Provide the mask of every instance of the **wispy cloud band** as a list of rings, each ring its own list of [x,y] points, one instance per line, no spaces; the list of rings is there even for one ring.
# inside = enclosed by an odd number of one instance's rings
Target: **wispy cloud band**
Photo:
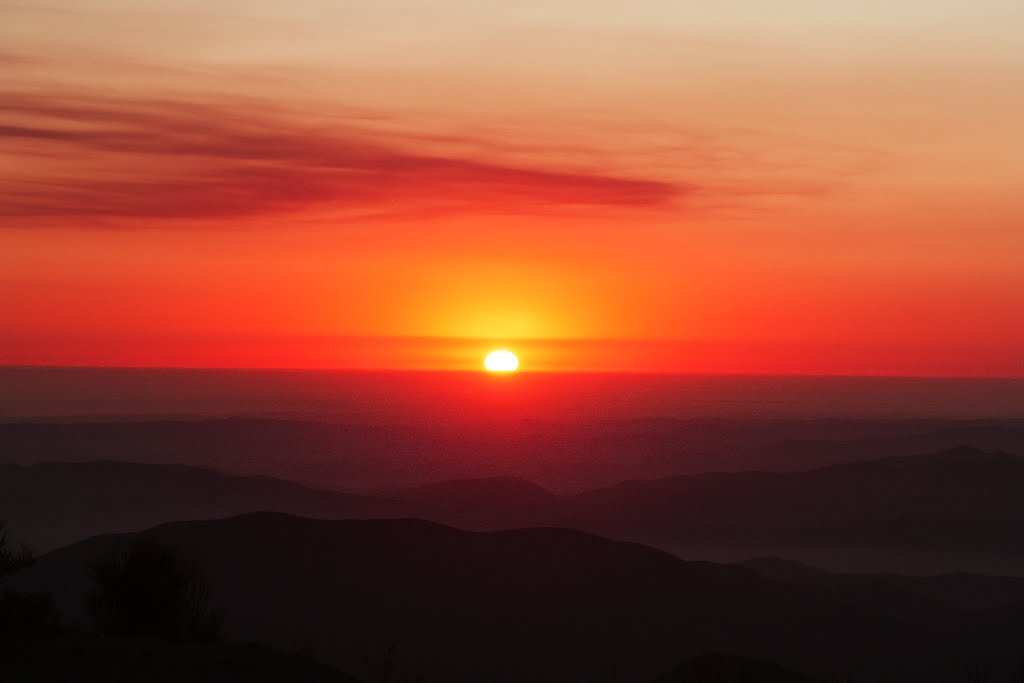
[[[0,215],[8,219],[62,219],[87,217],[117,219],[164,219],[237,217],[302,209],[315,204],[355,210],[492,211],[527,213],[553,205],[644,207],[662,205],[689,189],[661,181],[627,178],[548,165],[541,157],[534,166],[415,151],[402,141],[384,140],[356,122],[314,126],[293,115],[265,108],[250,100],[195,103],[174,100],[118,99],[102,96],[57,97],[23,92],[6,92],[0,95],[0,140],[19,162],[15,172],[0,179]]]

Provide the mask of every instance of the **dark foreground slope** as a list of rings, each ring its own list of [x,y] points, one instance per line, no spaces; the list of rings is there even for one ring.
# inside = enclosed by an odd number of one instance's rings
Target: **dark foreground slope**
[[[819,679],[813,678],[770,662],[732,656],[714,655],[703,655],[686,661],[656,679],[653,683],[824,683]]]
[[[857,680],[960,681],[982,660],[996,672],[1013,664],[1024,639],[1024,609],[1002,606],[995,617],[922,598],[919,618],[902,618],[824,588],[768,580],[745,568],[682,561],[650,548],[557,529],[472,533],[415,520],[325,521],[263,513],[222,520],[168,524],[144,533],[196,562],[210,586],[215,605],[226,616],[225,631],[231,640],[254,641],[292,652],[312,648],[321,660],[370,681],[382,665],[413,679],[451,683],[533,681],[539,683],[605,680],[644,681],[669,672],[683,660],[707,652],[725,652],[769,660],[828,679],[839,675]],[[105,536],[55,551],[9,581],[14,589],[50,591],[68,615],[84,621],[92,566],[132,540],[132,536]]]
[[[355,679],[304,656],[283,654],[255,644],[218,643],[204,644],[178,644],[149,639],[108,638],[86,633],[72,633],[45,640],[0,645],[0,680],[22,683],[57,683],[85,681],[148,683],[358,683]]]

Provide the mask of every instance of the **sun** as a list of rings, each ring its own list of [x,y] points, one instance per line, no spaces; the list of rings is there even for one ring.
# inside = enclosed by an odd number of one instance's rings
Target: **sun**
[[[501,349],[490,352],[486,357],[484,361],[484,366],[487,371],[495,373],[511,373],[516,371],[519,366],[519,361],[516,355],[508,350]]]

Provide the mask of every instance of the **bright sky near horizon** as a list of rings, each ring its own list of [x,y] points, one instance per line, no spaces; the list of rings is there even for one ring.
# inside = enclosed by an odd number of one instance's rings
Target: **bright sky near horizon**
[[[1024,376],[1024,5],[1016,0],[781,0],[770,2],[664,0],[374,1],[94,0],[88,3],[0,0],[0,364],[477,369],[487,349],[505,345],[518,353],[525,369]]]

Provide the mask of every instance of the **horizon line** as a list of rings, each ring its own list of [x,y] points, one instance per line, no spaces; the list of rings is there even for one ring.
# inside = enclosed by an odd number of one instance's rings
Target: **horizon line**
[[[495,381],[508,381],[517,376],[578,376],[582,375],[660,377],[744,377],[828,379],[862,379],[925,380],[1024,381],[1024,375],[953,375],[823,372],[784,372],[728,371],[710,372],[688,371],[610,370],[536,370],[521,369],[513,373],[496,376],[482,369],[380,368],[370,368],[294,366],[203,366],[181,365],[128,365],[48,364],[0,364],[0,371],[19,370],[163,371],[170,372],[266,372],[277,373],[296,372],[311,373],[315,372],[361,374],[472,375],[482,377],[493,377]]]

